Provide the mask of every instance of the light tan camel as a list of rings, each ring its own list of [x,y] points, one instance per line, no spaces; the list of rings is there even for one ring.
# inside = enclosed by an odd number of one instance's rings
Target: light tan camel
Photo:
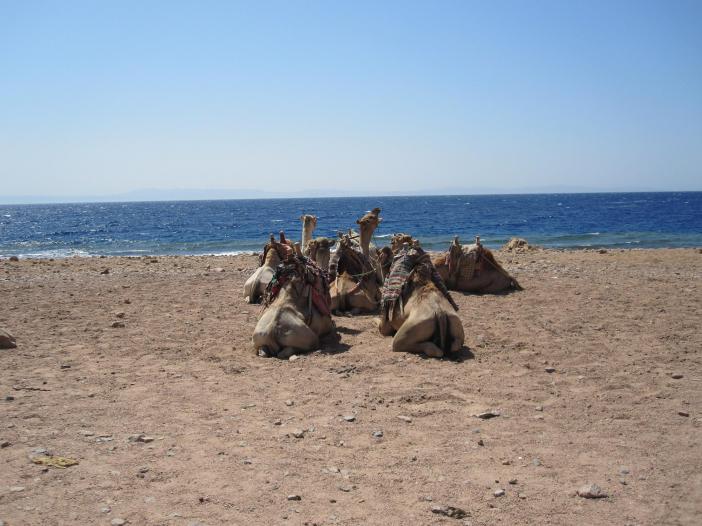
[[[464,332],[461,320],[456,313],[457,308],[433,266],[429,257],[414,240],[412,245],[405,243],[398,251],[383,289],[383,293],[379,329],[384,336],[393,335],[392,351],[422,353],[431,357],[442,357],[446,353],[455,353],[462,348],[464,341]]]
[[[331,306],[333,312],[339,311],[343,312],[350,311],[354,313],[367,312],[372,312],[377,309],[380,298],[380,284],[378,280],[376,271],[369,257],[358,251],[350,236],[343,234],[339,238],[338,246],[329,264],[329,271]]]
[[[309,241],[307,245],[307,249],[304,255],[315,261],[318,266],[323,270],[328,271],[331,254],[331,248],[337,241],[324,237],[319,237]]]
[[[301,249],[304,255],[306,253],[308,242],[312,239],[312,235],[316,227],[317,223],[317,217],[313,215],[306,214],[299,217],[302,222]]]
[[[330,315],[330,303],[328,283],[323,272],[308,259],[295,254],[288,254],[277,270],[267,289],[264,301],[265,309],[256,326],[252,338],[253,344],[259,355],[264,357],[275,356],[282,358],[288,358],[295,353],[319,349],[319,338],[334,331],[335,327]]]
[[[286,239],[284,234],[281,230],[280,235],[280,241],[276,242],[272,233],[269,242],[265,245],[263,252],[260,258],[260,265],[246,281],[244,287],[244,294],[245,298],[248,303],[259,303],[262,298],[265,291],[273,276],[276,267],[286,256],[292,252],[292,247]]]
[[[432,261],[447,287],[451,290],[480,293],[496,293],[511,290],[523,290],[519,284],[497,261],[492,252],[481,244],[478,236],[474,245],[461,245],[456,236],[446,253],[433,258]]]

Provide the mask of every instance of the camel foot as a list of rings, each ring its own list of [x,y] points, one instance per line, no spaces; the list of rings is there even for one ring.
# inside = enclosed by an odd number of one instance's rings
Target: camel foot
[[[428,348],[424,349],[424,354],[429,357],[435,358],[439,358],[443,357],[444,354],[442,350],[437,348],[431,349],[433,348]]]
[[[288,359],[297,352],[296,351],[293,347],[284,347],[277,355],[277,357],[281,359]]]

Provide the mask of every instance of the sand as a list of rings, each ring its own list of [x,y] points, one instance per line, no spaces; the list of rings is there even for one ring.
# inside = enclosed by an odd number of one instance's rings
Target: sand
[[[335,318],[342,341],[292,361],[257,358],[249,341],[261,307],[243,303],[243,283],[258,262],[254,256],[218,257],[101,258],[0,262],[0,325],[16,336],[18,348],[0,351],[0,519],[7,525],[109,524],[116,518],[134,525],[305,524],[585,524],[589,525],[702,524],[702,329],[702,254],[697,249],[596,252],[538,250],[497,256],[525,287],[525,291],[499,296],[456,295],[469,349],[458,362],[390,352],[390,339],[379,336],[372,316]],[[80,462],[66,470],[33,464],[29,458],[38,447]],[[576,495],[576,489],[595,482],[609,496],[590,500]],[[467,512],[462,520],[431,512],[434,506],[453,506]],[[475,416],[489,409],[501,414],[486,421]]]

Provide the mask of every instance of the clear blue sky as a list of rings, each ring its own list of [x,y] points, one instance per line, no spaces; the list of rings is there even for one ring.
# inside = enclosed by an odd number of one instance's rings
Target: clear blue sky
[[[0,2],[0,195],[101,195],[148,188],[247,188],[286,191],[328,189],[344,194],[442,189],[519,191],[570,186],[598,189],[702,189],[702,1],[687,1],[345,2],[72,1],[44,2],[26,0]]]

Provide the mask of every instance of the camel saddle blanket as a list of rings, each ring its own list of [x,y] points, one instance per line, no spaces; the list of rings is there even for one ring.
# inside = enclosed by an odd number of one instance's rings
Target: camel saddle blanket
[[[457,268],[453,268],[453,262],[448,254],[446,259],[449,263],[449,277],[455,279],[470,279],[475,275],[481,253],[480,247],[475,244],[471,245],[464,245],[462,248],[462,252],[457,263]]]
[[[299,276],[309,291],[311,302],[322,315],[331,315],[331,300],[327,275],[315,262],[304,256],[290,255],[287,260],[276,267],[272,280],[268,285],[264,297],[264,308],[268,307],[275,300],[285,284],[295,277]]]
[[[410,275],[417,267],[421,265],[426,267],[426,271],[430,273],[432,282],[447,299],[456,312],[458,307],[431,261],[427,253],[417,246],[413,248],[401,249],[395,257],[389,274],[385,281],[382,291],[381,304],[381,315],[388,316],[393,310],[395,305],[398,300],[402,301],[402,294]]]

